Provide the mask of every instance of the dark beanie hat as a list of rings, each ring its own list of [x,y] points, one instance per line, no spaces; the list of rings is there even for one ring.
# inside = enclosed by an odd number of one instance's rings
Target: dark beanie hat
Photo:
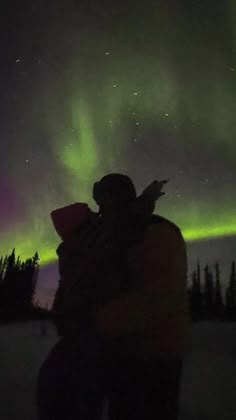
[[[112,195],[121,193],[125,195],[129,200],[134,200],[136,197],[136,192],[135,187],[131,179],[127,175],[116,173],[112,173],[107,175],[106,175],[99,181],[94,183],[93,190],[93,197],[96,203],[100,205],[102,198],[110,194]]]

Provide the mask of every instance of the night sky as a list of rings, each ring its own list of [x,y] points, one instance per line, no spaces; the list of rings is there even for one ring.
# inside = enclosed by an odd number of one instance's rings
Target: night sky
[[[131,176],[139,192],[154,179],[170,178],[165,197],[158,203],[157,210],[180,225],[186,240],[204,244],[197,247],[202,253],[207,240],[216,245],[220,255],[229,242],[231,254],[236,242],[226,237],[236,235],[236,197],[235,192],[236,168],[236,6],[234,1],[160,0],[140,2],[134,1],[63,1],[59,0],[39,1],[8,2],[1,12],[0,145],[0,223],[1,233],[0,254],[4,254],[13,248],[23,257],[31,256],[37,249],[41,257],[41,264],[50,263],[56,259],[55,249],[59,241],[52,228],[49,214],[52,209],[77,201],[88,201],[95,210],[91,197],[92,183],[108,172],[122,172]]]

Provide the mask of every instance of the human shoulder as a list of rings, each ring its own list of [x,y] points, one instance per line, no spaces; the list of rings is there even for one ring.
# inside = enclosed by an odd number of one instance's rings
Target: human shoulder
[[[160,216],[154,215],[146,228],[144,237],[144,241],[150,243],[162,244],[163,245],[165,244],[169,246],[173,244],[177,244],[184,243],[184,239],[180,228],[176,224],[169,220],[165,218]]]

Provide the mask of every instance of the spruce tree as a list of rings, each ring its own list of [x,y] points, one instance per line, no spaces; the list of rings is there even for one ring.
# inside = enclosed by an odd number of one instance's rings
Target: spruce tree
[[[218,262],[215,265],[216,284],[215,285],[215,313],[216,317],[220,317],[221,318],[223,314],[224,304],[223,306],[222,289],[220,279],[220,268]]]
[[[231,319],[236,319],[236,272],[235,261],[233,261],[231,265],[231,269],[229,283],[226,292],[226,308],[228,316]]]
[[[208,265],[206,265],[204,271],[205,275],[204,284],[204,297],[205,315],[207,319],[209,319],[213,317],[214,294],[213,277],[213,276],[209,269]]]
[[[198,261],[197,270],[192,273],[192,283],[190,291],[190,311],[191,309],[192,317],[193,321],[197,321],[201,319],[203,314],[202,313],[202,293],[201,289],[200,272],[200,265]]]

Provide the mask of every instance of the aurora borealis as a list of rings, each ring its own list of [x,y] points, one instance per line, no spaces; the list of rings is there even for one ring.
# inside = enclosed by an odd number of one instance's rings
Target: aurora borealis
[[[153,179],[170,178],[166,188],[167,194],[158,204],[159,211],[179,224],[187,240],[236,235],[236,196],[235,192],[236,174],[236,124],[236,8],[233,1],[166,1],[126,2],[53,0],[49,1],[25,1],[7,6],[3,13],[4,19],[1,59],[1,140],[0,195],[1,255],[14,248],[23,257],[29,257],[38,249],[42,264],[53,261],[58,239],[52,228],[49,215],[52,209],[77,201],[89,201],[94,209],[90,197],[93,182],[108,172],[124,172],[132,177],[139,193]]]

